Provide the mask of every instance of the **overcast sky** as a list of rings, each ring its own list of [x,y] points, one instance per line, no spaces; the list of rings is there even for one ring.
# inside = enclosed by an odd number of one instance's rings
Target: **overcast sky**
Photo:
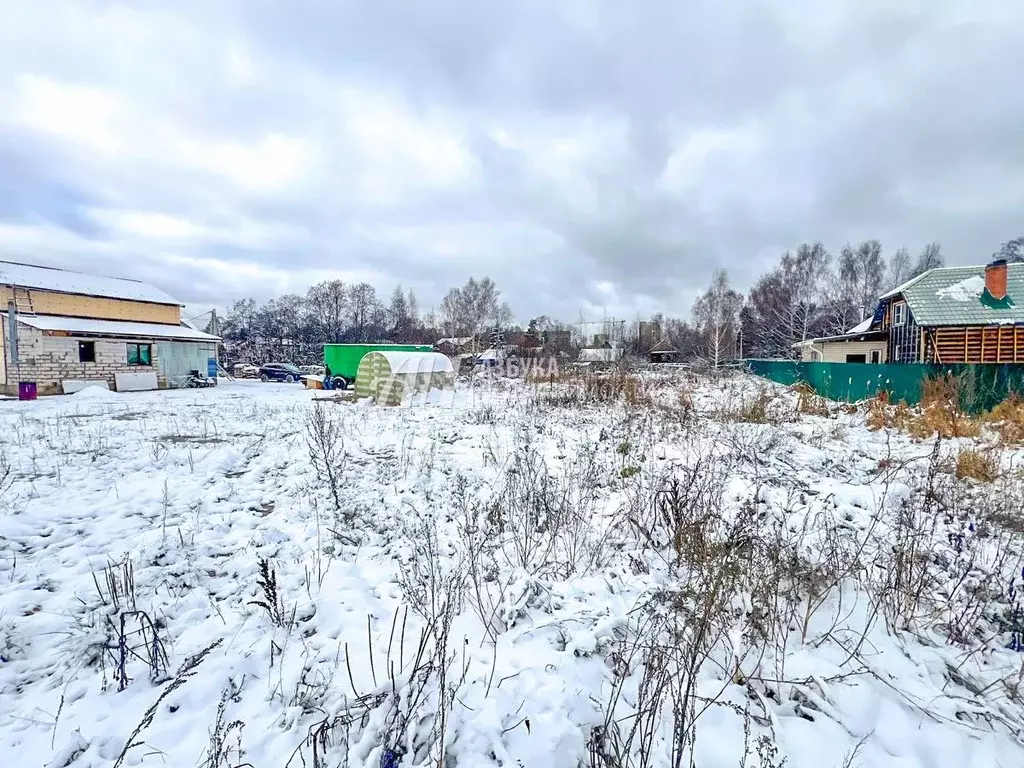
[[[569,321],[584,312],[630,318],[662,311],[685,314],[716,268],[724,267],[743,290],[786,248],[819,238],[834,252],[845,241],[877,236],[887,251],[939,239],[949,263],[981,263],[1006,239],[1024,234],[1024,3],[1019,0],[494,0],[140,0],[120,6],[94,0],[0,0],[0,257],[149,280],[192,305],[222,305],[248,294],[263,299],[331,277],[371,283],[386,294],[399,282],[416,290],[424,307],[472,275],[493,277],[521,320],[542,312]]]

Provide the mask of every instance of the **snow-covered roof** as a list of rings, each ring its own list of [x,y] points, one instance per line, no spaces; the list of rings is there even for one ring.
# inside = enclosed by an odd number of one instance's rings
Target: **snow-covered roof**
[[[866,332],[871,328],[873,317],[868,317],[845,332],[848,334],[858,334]]]
[[[952,284],[937,289],[936,295],[942,298],[948,298],[963,303],[976,299],[980,297],[985,288],[985,279],[980,276],[973,276],[964,279]]]
[[[433,352],[378,351],[372,351],[368,355],[380,355],[386,359],[393,374],[404,373],[431,372],[455,372],[449,358],[442,354]]]
[[[456,346],[460,346],[472,343],[474,341],[474,337],[470,336],[468,337],[447,337],[439,339],[435,342],[435,345],[450,344]]]
[[[915,322],[922,326],[949,326],[1024,323],[1024,263],[1010,263],[1006,265],[1007,295],[1000,301],[992,300],[985,291],[985,265],[937,268],[928,271],[881,297],[886,300],[900,294],[909,306]]]
[[[40,290],[180,306],[180,302],[163,291],[149,284],[130,279],[99,276],[53,268],[30,265],[13,262],[0,261],[0,284]]]
[[[18,315],[18,322],[38,330],[125,337],[144,339],[167,339],[201,341],[219,341],[218,337],[185,326],[87,319],[61,316],[34,316]]]

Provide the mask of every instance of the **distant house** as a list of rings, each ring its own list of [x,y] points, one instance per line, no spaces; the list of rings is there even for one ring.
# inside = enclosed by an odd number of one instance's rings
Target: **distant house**
[[[671,363],[678,362],[680,355],[679,350],[675,348],[672,344],[665,339],[663,339],[649,349],[649,359],[651,363]]]
[[[797,344],[803,359],[831,362],[917,362],[947,364],[962,363],[1024,363],[1024,263],[1011,263],[998,259],[984,266],[933,268],[881,296],[872,317],[845,333],[837,336],[813,339]]]
[[[36,381],[40,394],[55,394],[86,382],[103,382],[110,388],[149,388],[178,386],[193,370],[206,377],[210,359],[217,360],[218,337],[198,330],[182,321],[180,302],[154,286],[133,280],[89,275],[71,271],[0,261],[0,310],[2,314],[3,353],[0,357],[0,381],[5,392],[15,393],[20,381]]]

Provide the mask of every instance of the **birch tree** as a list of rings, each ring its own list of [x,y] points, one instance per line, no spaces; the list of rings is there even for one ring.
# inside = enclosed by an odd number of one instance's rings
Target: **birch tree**
[[[693,309],[695,323],[702,338],[704,350],[710,363],[717,369],[724,361],[736,355],[735,346],[739,324],[739,316],[743,301],[741,295],[729,286],[728,277],[726,270],[719,270],[714,275],[711,286],[696,302]]]

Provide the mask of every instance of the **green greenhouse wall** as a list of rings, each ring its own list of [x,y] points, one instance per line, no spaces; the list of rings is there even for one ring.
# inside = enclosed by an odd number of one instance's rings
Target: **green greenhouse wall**
[[[826,363],[779,360],[748,360],[745,365],[754,374],[781,384],[791,385],[802,381],[821,395],[830,399],[854,402],[874,397],[881,391],[887,392],[891,401],[914,405],[920,402],[923,383],[928,379],[951,375],[960,379],[963,409],[973,412],[989,410],[1012,394],[1024,395],[1024,365],[1008,365],[985,364],[977,365]]]

